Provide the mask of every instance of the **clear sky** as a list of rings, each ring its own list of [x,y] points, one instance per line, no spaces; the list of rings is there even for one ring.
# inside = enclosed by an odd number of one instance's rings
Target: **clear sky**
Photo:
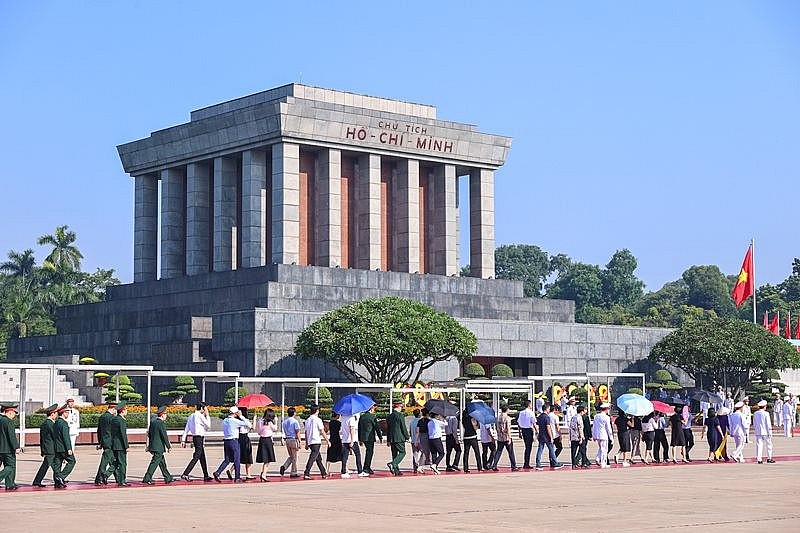
[[[757,283],[782,281],[790,272],[791,258],[800,256],[797,222],[800,166],[800,2],[744,2],[360,2],[5,2],[0,2],[0,254],[33,246],[36,238],[65,223],[77,232],[85,269],[114,268],[123,282],[132,280],[132,181],[122,170],[115,145],[148,136],[151,131],[188,121],[190,110],[295,81],[318,86],[436,105],[439,118],[476,124],[480,130],[514,137],[508,161],[496,174],[496,244],[531,243],[581,261],[604,265],[616,249],[629,248],[639,260],[638,274],[653,291],[694,264],[718,264],[727,274],[737,273],[751,236],[756,238]]]

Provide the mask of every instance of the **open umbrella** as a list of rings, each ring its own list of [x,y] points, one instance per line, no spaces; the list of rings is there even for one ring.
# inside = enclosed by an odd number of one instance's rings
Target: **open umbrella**
[[[666,403],[659,401],[651,401],[653,406],[654,410],[666,414],[670,414],[674,412],[674,407]]]
[[[653,412],[654,408],[652,402],[643,396],[638,394],[623,394],[618,398],[616,403],[619,409],[632,416],[643,416]]]
[[[722,404],[724,400],[720,396],[712,392],[706,391],[702,391],[693,395],[692,399],[702,402],[706,402],[710,404]]]
[[[493,409],[485,404],[484,402],[470,402],[467,406],[467,411],[468,415],[476,420],[480,423],[486,425],[496,423],[496,415]]]
[[[457,406],[445,400],[431,399],[426,402],[425,407],[432,413],[439,414],[445,417],[450,416],[457,416],[459,411]]]
[[[375,403],[371,398],[365,395],[356,393],[343,396],[333,407],[333,411],[342,415],[352,415],[369,410]]]
[[[274,401],[266,395],[262,394],[249,394],[239,399],[237,406],[241,408],[247,408],[248,410],[254,408],[263,407],[274,404]]]

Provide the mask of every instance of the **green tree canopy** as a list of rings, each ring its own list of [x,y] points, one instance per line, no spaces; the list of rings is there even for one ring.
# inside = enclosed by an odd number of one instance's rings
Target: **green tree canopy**
[[[392,383],[417,381],[423,372],[438,362],[453,358],[460,362],[476,353],[477,343],[475,335],[451,317],[419,302],[397,297],[387,297],[360,301],[326,313],[303,331],[297,339],[294,353],[307,358],[319,358],[332,364],[344,374],[357,381]]]
[[[171,388],[160,392],[159,395],[172,398],[173,402],[180,403],[186,395],[199,393],[200,391],[196,384],[194,378],[190,376],[175,376],[173,384]]]
[[[78,239],[75,232],[69,229],[67,225],[63,225],[56,228],[55,233],[41,236],[37,242],[40,245],[50,245],[54,248],[45,260],[61,270],[70,271],[75,271],[80,270],[80,263],[83,258],[82,254],[73,243]]]
[[[624,308],[632,305],[642,296],[644,284],[634,273],[638,265],[637,260],[627,248],[615,252],[605,269],[601,273],[601,278],[604,301],[607,307],[618,305]]]
[[[784,339],[769,332],[759,325],[737,319],[716,318],[689,322],[665,337],[654,346],[649,356],[651,361],[674,366],[683,370],[695,379],[706,376],[718,383],[727,382],[737,393],[767,369],[800,368],[800,353]]]
[[[499,246],[495,251],[495,269],[497,279],[503,279],[518,280],[523,282],[525,296],[540,296],[542,286],[546,279],[551,273],[551,269],[548,254],[535,245],[521,244]]]

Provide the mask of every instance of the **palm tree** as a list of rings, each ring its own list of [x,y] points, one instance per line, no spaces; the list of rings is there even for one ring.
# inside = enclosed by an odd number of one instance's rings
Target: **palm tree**
[[[69,230],[67,224],[56,228],[54,235],[43,235],[37,241],[39,245],[49,245],[53,246],[53,251],[47,256],[46,260],[56,266],[59,270],[70,271],[78,271],[80,268],[80,262],[83,257],[77,247],[72,244],[76,241],[76,235],[74,231]]]
[[[30,277],[33,272],[35,264],[34,252],[30,249],[27,249],[21,253],[12,250],[8,252],[8,256],[9,260],[0,264],[0,270],[8,274],[13,277],[20,277],[24,280]]]

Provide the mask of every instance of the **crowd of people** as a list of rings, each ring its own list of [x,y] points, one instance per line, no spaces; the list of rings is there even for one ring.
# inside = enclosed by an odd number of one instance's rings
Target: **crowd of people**
[[[527,401],[516,417],[516,431],[507,405],[502,405],[496,420],[480,422],[466,410],[445,415],[423,408],[415,409],[407,422],[402,403],[394,404],[383,431],[372,407],[361,413],[346,416],[334,412],[326,430],[317,405],[311,406],[310,414],[303,425],[291,406],[279,428],[274,410],[268,407],[254,423],[235,405],[222,421],[223,459],[217,470],[209,472],[204,441],[212,426],[208,407],[201,402],[188,419],[179,441],[183,448],[191,443],[194,453],[179,478],[189,482],[198,462],[205,482],[221,482],[223,475],[235,483],[256,479],[252,465],[261,464],[260,481],[267,483],[270,465],[276,461],[274,437],[281,436],[288,456],[278,469],[278,475],[311,480],[314,465],[323,479],[329,477],[332,463],[340,463],[341,478],[372,476],[375,445],[385,440],[393,458],[386,466],[394,476],[402,476],[407,442],[411,447],[411,472],[440,474],[442,461],[446,472],[497,470],[504,451],[513,470],[544,470],[543,455],[549,469],[610,467],[612,462],[626,467],[639,460],[642,464],[691,462],[690,453],[695,445],[693,422],[698,417],[704,426],[699,438],[707,441],[708,453],[703,455],[708,462],[745,462],[743,451],[752,429],[755,438],[757,463],[773,463],[772,426],[782,427],[789,438],[795,423],[797,401],[792,395],[774,400],[772,419],[764,399],[751,408],[748,397],[734,404],[728,396],[722,405],[701,406],[701,412],[694,416],[686,405],[677,404],[670,413],[657,410],[645,416],[631,416],[620,410],[612,420],[610,403],[601,403],[592,419],[586,407],[569,397],[560,407],[570,446],[569,463],[558,460],[563,449],[561,419],[551,403]],[[74,451],[81,417],[71,401],[45,408],[46,419],[40,428],[40,451],[43,461],[31,485],[40,488],[49,469],[56,489],[65,488],[76,463]],[[118,486],[127,486],[127,403],[107,404],[107,410],[100,416],[97,428],[98,447],[102,452],[94,483],[98,486],[107,485],[112,478]],[[154,473],[158,469],[167,485],[177,479],[169,471],[164,455],[172,447],[165,427],[166,407],[158,409],[148,428],[146,449],[152,457],[141,482],[154,485]],[[15,490],[17,440],[13,425],[17,407],[7,404],[0,415],[0,481],[5,481],[5,490]],[[524,447],[521,467],[517,461],[513,442],[518,435]],[[302,444],[309,453],[301,474],[298,457]],[[587,445],[592,440],[598,445],[594,462],[588,458]],[[259,437],[255,458],[250,433],[254,428]],[[352,455],[355,471],[348,468]],[[323,461],[323,441],[327,447]]]

